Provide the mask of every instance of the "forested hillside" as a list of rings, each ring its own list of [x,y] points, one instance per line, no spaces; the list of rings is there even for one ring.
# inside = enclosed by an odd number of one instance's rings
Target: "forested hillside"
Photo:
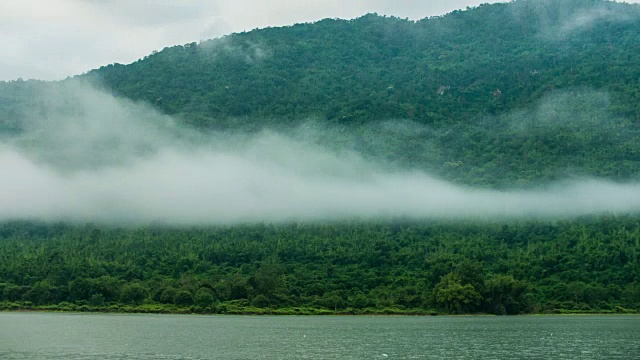
[[[420,167],[455,181],[473,185],[507,187],[554,180],[569,175],[592,175],[618,179],[636,178],[640,171],[640,121],[640,8],[636,5],[590,0],[554,1],[526,1],[489,5],[415,22],[371,14],[351,21],[327,19],[316,23],[258,30],[209,41],[167,48],[130,65],[111,65],[91,72],[88,76],[101,79],[108,88],[126,97],[147,101],[189,123],[206,128],[253,128],[273,125],[294,128],[310,118],[327,122],[351,132],[370,132],[386,120],[408,120],[425,126],[410,135],[403,133],[381,149],[380,143],[363,140],[350,142],[358,151],[408,167]]]
[[[232,142],[236,149],[266,128],[278,134],[253,150],[295,144],[295,149],[277,149],[251,161],[273,165],[284,174],[292,162],[304,170],[290,173],[319,176],[338,161],[335,183],[360,171],[344,171],[355,163],[390,176],[347,182],[347,186],[388,181],[419,173],[456,186],[456,196],[471,198],[481,188],[498,197],[504,192],[514,199],[530,190],[542,192],[565,179],[593,179],[593,193],[603,184],[634,184],[640,179],[640,6],[599,0],[520,0],[476,7],[418,21],[369,14],[353,20],[326,19],[315,23],[255,30],[211,40],[165,48],[129,65],[112,64],[60,82],[20,81],[0,82],[0,150],[17,149],[9,164],[20,164],[27,174],[46,174],[43,184],[64,184],[66,180],[124,177],[133,190],[145,176],[127,178],[123,172],[108,172],[132,151],[139,155],[131,164],[161,152],[166,129],[185,130],[179,145],[182,157],[168,157],[174,162],[184,161],[190,139]],[[18,219],[0,214],[0,309],[38,308],[76,310],[241,313],[444,313],[639,312],[640,308],[640,225],[638,213],[599,213],[597,206],[586,217],[540,218],[442,220],[382,216],[380,220],[294,221],[182,227],[165,218],[166,226],[130,222],[126,224],[43,221],[36,216]],[[147,122],[176,120],[178,126],[127,128],[124,120],[143,117]],[[73,91],[75,84],[88,83],[100,89],[106,103]],[[61,121],[89,117],[93,106],[100,109],[101,121],[69,122],[58,132]],[[137,197],[131,189],[131,203],[141,198],[150,200],[136,209],[151,211],[158,207],[149,192]],[[255,177],[251,194],[237,194],[234,200],[259,195],[263,178]],[[165,183],[173,182],[157,163],[147,169]],[[117,212],[121,203],[106,201],[85,207],[89,213],[100,205]],[[191,182],[185,174],[187,188],[213,187],[209,178]],[[581,196],[606,198],[614,191],[595,194],[582,190]],[[201,149],[194,154],[207,159],[221,157]],[[313,192],[320,184],[309,181],[303,191]],[[362,162],[339,162],[346,153]],[[302,156],[306,145],[320,151]],[[76,159],[83,166],[59,166]],[[96,181],[100,190],[112,188]],[[286,196],[286,184],[277,188]]]
[[[183,114],[186,120],[202,126],[215,126],[231,116],[257,122],[270,118],[287,119],[298,122],[310,116],[348,123],[359,123],[372,120],[409,119],[425,124],[436,124],[473,121],[480,116],[529,107],[553,91],[584,87],[611,93],[611,113],[634,118],[640,115],[640,71],[637,65],[640,58],[640,10],[639,6],[595,0],[547,1],[528,0],[504,4],[486,5],[416,22],[371,14],[352,20],[326,19],[313,24],[299,24],[288,27],[261,29],[208,41],[167,48],[129,65],[109,65],[87,74],[102,79],[107,87],[129,98],[148,101],[170,114]]]
[[[597,176],[620,180],[636,178],[640,172],[640,119],[640,6],[596,0],[546,1],[531,0],[487,5],[415,22],[372,14],[352,20],[325,19],[316,23],[261,29],[212,40],[166,48],[129,65],[111,64],[79,77],[91,80],[117,95],[148,103],[188,124],[204,129],[243,131],[269,127],[292,131],[313,120],[333,130],[317,141],[332,146],[347,146],[370,157],[404,167],[419,168],[463,184],[496,187],[528,186],[572,176]],[[37,90],[47,84],[28,82],[13,82],[0,85],[0,110],[3,114],[2,128],[15,129],[20,121],[20,107],[37,108]],[[389,129],[388,121],[410,123],[408,132]]]
[[[315,140],[329,146],[348,147],[373,158],[402,167],[426,170],[450,180],[469,185],[496,187],[529,186],[570,176],[596,176],[619,180],[637,179],[640,169],[640,60],[640,6],[597,0],[547,1],[525,0],[482,6],[416,22],[371,14],[352,20],[325,19],[316,23],[256,30],[207,41],[166,48],[129,65],[111,64],[83,75],[114,94],[147,103],[189,124],[204,129],[243,131],[270,127],[293,132],[311,121],[329,129]],[[38,106],[38,89],[55,85],[36,82],[13,82],[0,85],[1,129],[18,129],[23,107],[33,113]]]

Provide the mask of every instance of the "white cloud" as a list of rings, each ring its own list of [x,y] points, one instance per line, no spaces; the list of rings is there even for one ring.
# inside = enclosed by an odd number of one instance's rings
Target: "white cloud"
[[[38,95],[44,107],[26,117],[26,132],[0,143],[0,220],[23,219],[63,220],[85,222],[142,224],[159,221],[177,225],[255,222],[277,222],[295,220],[314,221],[403,217],[438,219],[478,218],[483,219],[560,218],[605,212],[640,213],[640,182],[614,183],[597,180],[568,181],[536,190],[502,191],[469,188],[445,182],[421,171],[391,170],[385,165],[365,160],[356,153],[328,149],[291,136],[268,132],[247,136],[224,134],[197,134],[177,128],[168,118],[145,106],[114,98],[91,88],[69,83]],[[43,123],[55,124],[47,128]]]

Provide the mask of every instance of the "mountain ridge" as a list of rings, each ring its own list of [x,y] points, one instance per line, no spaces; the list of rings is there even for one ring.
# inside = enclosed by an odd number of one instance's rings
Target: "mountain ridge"
[[[30,309],[74,311],[278,314],[638,313],[640,306],[640,222],[638,218],[640,161],[640,17],[639,6],[594,0],[520,1],[482,6],[416,22],[374,15],[252,31],[197,44],[169,47],[129,65],[110,65],[61,82],[21,81],[0,83],[0,166],[3,170],[0,215],[0,310]]]
[[[345,145],[375,162],[392,163],[406,169],[419,169],[460,184],[487,187],[529,187],[570,177],[595,177],[618,181],[636,180],[640,172],[640,66],[640,6],[599,0],[546,1],[531,0],[483,5],[441,16],[414,21],[371,14],[352,20],[325,19],[314,23],[261,29],[197,43],[168,47],[129,65],[111,64],[66,81],[91,81],[108,93],[147,104],[189,126],[210,131],[256,132],[267,127],[297,134],[310,120],[328,131],[313,140],[329,148]],[[4,115],[4,127],[19,131],[21,120],[13,108],[39,108],[37,99],[15,106],[16,101],[37,97],[28,87],[55,86],[52,82],[5,82],[0,89],[0,110]],[[420,130],[413,133],[390,131],[389,122]]]

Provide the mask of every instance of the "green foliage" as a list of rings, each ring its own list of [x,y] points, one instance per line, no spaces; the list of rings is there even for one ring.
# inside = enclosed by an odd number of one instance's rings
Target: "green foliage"
[[[528,307],[527,301],[525,297],[528,289],[526,285],[509,275],[495,275],[486,282],[486,302],[489,312],[501,315],[512,314],[517,314],[531,311]]]
[[[381,119],[409,118],[424,123],[474,119],[479,114],[492,114],[529,104],[547,91],[560,88],[588,86],[626,92],[614,108],[620,112],[635,115],[638,106],[627,101],[639,85],[627,81],[637,75],[637,63],[638,35],[638,6],[601,1],[530,0],[487,5],[415,22],[371,14],[352,20],[326,19],[315,23],[257,30],[207,41],[166,48],[129,65],[112,64],[93,71],[85,76],[98,79],[124,96],[154,104],[171,114],[185,115],[185,120],[203,126],[227,126],[233,123],[277,118],[300,119],[316,116],[336,121],[350,123]],[[575,22],[592,13],[595,20],[584,27]]]
[[[0,224],[0,276],[1,302],[41,308],[54,306],[64,309],[85,310],[163,312],[283,313],[312,313],[319,311],[338,313],[427,313],[434,310],[450,313],[483,313],[510,314],[563,311],[610,312],[618,308],[634,311],[639,310],[640,247],[640,220],[633,216],[602,216],[554,222],[531,221],[498,223],[450,222],[350,222],[327,224],[254,225],[202,228],[149,227],[135,229],[22,222]],[[49,261],[54,253],[57,261]]]
[[[103,295],[101,294],[93,294],[90,299],[89,298],[88,304],[95,307],[100,307],[105,305],[105,299]]]
[[[122,286],[120,301],[123,303],[128,304],[141,305],[147,296],[147,290],[138,282],[132,282],[126,284]]]
[[[203,287],[203,288],[198,289],[194,297],[194,303],[199,306],[203,308],[208,308],[214,305],[215,298],[214,297],[214,293],[211,289]]]
[[[175,297],[175,304],[179,306],[186,307],[193,305],[193,297],[189,291],[182,290],[177,293]]]
[[[442,278],[441,282],[436,287],[436,302],[446,308],[447,312],[457,314],[470,312],[480,304],[482,297],[478,291],[469,282],[462,286],[461,279],[454,273],[450,273]]]
[[[176,302],[175,301],[178,291],[174,288],[170,287],[164,289],[161,294],[159,300],[162,303],[168,304],[172,304]]]
[[[265,308],[269,306],[269,301],[267,297],[261,294],[259,294],[251,301],[251,305],[254,307],[261,308]]]

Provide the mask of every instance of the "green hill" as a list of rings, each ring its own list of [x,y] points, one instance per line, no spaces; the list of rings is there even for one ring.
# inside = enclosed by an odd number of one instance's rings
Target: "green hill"
[[[371,14],[352,20],[327,19],[315,23],[262,29],[212,40],[165,48],[129,65],[111,64],[78,77],[98,83],[110,93],[149,104],[197,128],[213,130],[252,131],[266,127],[292,131],[312,120],[328,131],[315,134],[317,142],[334,147],[347,146],[369,157],[399,167],[423,169],[452,181],[470,185],[496,187],[529,186],[570,176],[594,176],[617,180],[636,179],[640,173],[640,39],[640,5],[593,0],[549,1],[530,0],[487,5],[414,22]],[[20,121],[14,107],[35,106],[33,99],[22,103],[15,98],[34,98],[29,89],[55,85],[13,82],[0,85],[1,128],[15,128]]]
[[[248,121],[275,118],[297,121],[312,117],[348,123],[360,123],[373,120],[410,119],[425,124],[470,122],[481,116],[530,107],[550,93],[563,89],[588,88],[610,92],[612,99],[611,109],[616,115],[634,117],[640,115],[638,60],[640,56],[640,6],[592,0],[568,1],[531,1],[486,5],[416,22],[371,14],[350,21],[327,19],[315,23],[257,30],[208,41],[167,48],[129,65],[112,65],[92,71],[87,75],[101,78],[106,86],[127,97],[155,104],[169,114],[178,114],[202,126],[215,126],[229,117],[246,117]]]
[[[348,142],[362,153],[403,166],[428,170],[448,179],[470,185],[509,187],[554,180],[568,176],[596,176],[622,180],[637,177],[640,171],[640,70],[640,6],[591,0],[585,1],[519,1],[508,4],[493,4],[415,22],[371,14],[351,21],[327,19],[316,23],[258,30],[201,43],[167,48],[128,66],[114,65],[92,71],[89,75],[103,80],[106,86],[129,98],[147,101],[195,126],[219,129],[261,127],[267,125],[295,126],[311,118],[364,135]],[[388,120],[407,120],[426,126],[421,132],[394,134],[378,124]],[[383,146],[370,138],[383,137]],[[331,144],[335,134],[324,141]]]

